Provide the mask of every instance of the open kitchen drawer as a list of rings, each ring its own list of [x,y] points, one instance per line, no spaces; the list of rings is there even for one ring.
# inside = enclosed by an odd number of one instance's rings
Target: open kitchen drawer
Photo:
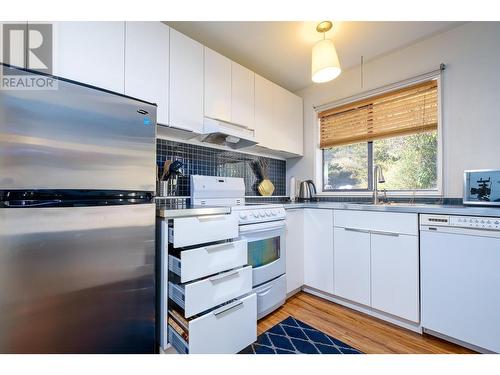
[[[182,318],[182,314],[173,308],[169,309],[168,318],[168,341],[179,353],[204,354],[232,354],[238,352],[256,340],[257,332],[257,299],[255,293],[250,295],[237,299],[204,314],[188,320]]]
[[[216,274],[220,272],[247,265],[248,261],[247,240],[239,240],[237,241],[220,243],[187,250],[182,250],[168,256],[168,269],[179,277],[182,284],[191,281],[207,276]]]
[[[176,248],[196,245],[236,238],[239,236],[238,221],[238,216],[234,213],[230,214],[210,215],[195,217],[176,218],[172,220],[168,228],[168,241]]]
[[[245,294],[251,292],[252,288],[252,266],[245,267],[220,273],[205,279],[185,284],[169,281],[168,286],[168,297],[183,309],[185,319]]]

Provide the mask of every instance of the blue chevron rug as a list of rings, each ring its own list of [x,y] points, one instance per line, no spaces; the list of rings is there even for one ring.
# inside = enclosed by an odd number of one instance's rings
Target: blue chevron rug
[[[240,354],[362,354],[362,352],[298,320],[290,316],[257,337],[257,341],[241,351]]]

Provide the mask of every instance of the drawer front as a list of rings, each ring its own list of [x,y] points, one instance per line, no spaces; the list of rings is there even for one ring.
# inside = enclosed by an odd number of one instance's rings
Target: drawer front
[[[174,247],[180,247],[189,246],[223,240],[237,238],[238,236],[238,218],[235,213],[224,215],[210,215],[197,217],[179,218],[173,220],[173,231],[172,236],[169,232],[169,242],[173,243]]]
[[[189,322],[189,353],[194,354],[224,354],[232,354],[238,352],[250,344],[256,341],[257,331],[257,298],[254,293],[241,299],[219,308]]]
[[[181,251],[180,256],[180,267],[176,272],[181,278],[181,282],[183,283],[246,265],[248,263],[247,240],[237,241],[203,247],[191,250]]]
[[[283,275],[267,283],[253,289],[253,291],[257,297],[257,307],[258,305],[257,320],[267,315],[285,303],[286,297],[286,275]]]
[[[377,231],[413,235],[418,235],[418,214],[408,213],[373,212],[369,211],[339,210],[334,210],[334,226],[338,227]]]
[[[252,267],[248,266],[239,269],[226,272],[198,281],[193,282],[185,285],[184,290],[185,295],[184,300],[185,317],[187,318],[238,297],[244,294],[249,293],[252,289]]]

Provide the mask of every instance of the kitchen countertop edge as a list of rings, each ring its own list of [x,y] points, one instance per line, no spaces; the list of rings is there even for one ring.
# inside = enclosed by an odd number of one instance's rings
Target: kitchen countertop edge
[[[199,216],[214,215],[231,214],[231,206],[198,206],[200,207],[176,208],[168,208],[158,209],[156,216],[160,218],[168,219]]]
[[[397,203],[390,205],[376,205],[364,203],[327,202],[302,202],[298,203],[283,203],[286,210],[305,208],[322,209],[338,209],[351,210],[368,211],[406,213],[429,214],[441,214],[475,216],[483,216],[500,217],[500,208],[461,206],[424,204],[402,205]]]

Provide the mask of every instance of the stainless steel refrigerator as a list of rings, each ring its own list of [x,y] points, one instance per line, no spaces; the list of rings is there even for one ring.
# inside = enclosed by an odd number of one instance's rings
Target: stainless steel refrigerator
[[[156,174],[156,105],[81,84],[60,79],[56,90],[0,90],[0,353],[151,353],[155,351],[155,214],[154,197]],[[15,74],[32,74],[25,71],[10,69]]]

